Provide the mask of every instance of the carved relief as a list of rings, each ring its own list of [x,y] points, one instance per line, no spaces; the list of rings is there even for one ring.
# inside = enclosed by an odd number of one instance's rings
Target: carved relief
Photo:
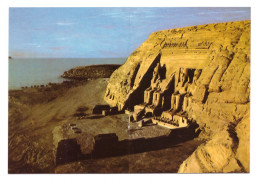
[[[213,43],[214,42],[205,41],[200,42],[198,44],[198,48],[201,49],[209,49],[210,47]]]
[[[176,48],[174,47],[183,48],[188,48],[188,44],[187,46],[188,40],[185,41],[179,42],[166,42],[163,46],[163,48]]]

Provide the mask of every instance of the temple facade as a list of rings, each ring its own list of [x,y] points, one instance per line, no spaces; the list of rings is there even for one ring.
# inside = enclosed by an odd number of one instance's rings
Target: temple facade
[[[194,68],[183,68],[181,67],[176,70],[170,79],[166,80],[164,75],[165,75],[166,70],[158,63],[154,69],[153,76],[151,81],[151,85],[144,92],[144,96],[143,103],[134,106],[134,111],[133,116],[136,121],[143,117],[152,116],[152,123],[172,129],[176,128],[187,127],[189,124],[187,113],[192,102],[192,97],[196,87],[198,78],[199,78],[202,70]]]

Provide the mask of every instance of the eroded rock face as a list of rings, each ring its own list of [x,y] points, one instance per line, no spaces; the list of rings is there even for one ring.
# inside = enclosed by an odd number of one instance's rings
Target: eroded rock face
[[[207,140],[207,142],[199,147],[180,167],[179,172],[249,172],[249,118],[244,118],[250,109],[250,21],[235,22],[205,25],[161,31],[151,34],[147,40],[135,51],[130,55],[125,64],[115,71],[111,76],[104,99],[113,107],[117,106],[119,110],[130,108],[137,110],[144,110],[169,121],[173,120],[175,114],[180,113],[185,116],[190,120],[196,121],[202,131],[199,137]]]

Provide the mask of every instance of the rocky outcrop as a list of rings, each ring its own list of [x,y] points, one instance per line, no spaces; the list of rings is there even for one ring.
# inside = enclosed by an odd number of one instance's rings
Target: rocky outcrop
[[[98,78],[109,78],[111,75],[120,65],[114,64],[108,64],[106,65],[96,65],[84,66],[80,66],[76,67],[64,72],[61,76],[61,77],[69,79],[79,79]]]
[[[249,136],[249,113],[237,124],[231,122],[226,124],[224,128],[218,129],[212,139],[211,139],[204,144],[199,146],[193,154],[186,160],[183,163],[180,167],[178,173],[195,173],[214,172],[218,173],[225,172],[249,172]]]
[[[201,131],[200,138],[205,139],[206,143],[200,146],[180,167],[179,173],[198,172],[249,172],[249,123],[250,101],[250,21],[235,22],[203,25],[169,30],[165,30],[153,33],[149,37],[141,46],[130,55],[125,64],[118,69],[111,75],[105,96],[105,99],[111,107],[117,106],[119,110],[128,108],[152,113],[169,122],[173,121],[176,114],[183,115],[188,119],[197,123]]]

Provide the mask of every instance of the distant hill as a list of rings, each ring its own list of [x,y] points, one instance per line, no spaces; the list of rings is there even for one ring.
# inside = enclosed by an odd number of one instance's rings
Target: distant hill
[[[106,65],[98,65],[82,66],[76,67],[64,72],[61,76],[61,77],[71,79],[79,79],[98,78],[109,78],[113,72],[121,66],[122,65],[112,64],[108,64]]]

